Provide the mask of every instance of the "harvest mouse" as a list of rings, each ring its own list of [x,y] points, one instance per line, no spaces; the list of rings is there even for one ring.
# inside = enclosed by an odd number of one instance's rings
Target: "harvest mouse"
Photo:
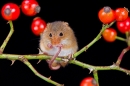
[[[73,31],[70,26],[69,26],[67,22],[61,21],[53,21],[55,22],[47,23],[47,25],[43,33],[41,33],[40,37],[40,41],[39,45],[40,49],[39,54],[46,54],[51,56],[53,57],[49,60],[47,60],[48,63],[51,70],[56,70],[60,68],[61,66],[63,67],[67,65],[67,62],[63,61],[59,61],[55,60],[57,56],[58,57],[65,57],[69,58],[73,56],[72,55],[78,50],[78,47],[77,40]]]

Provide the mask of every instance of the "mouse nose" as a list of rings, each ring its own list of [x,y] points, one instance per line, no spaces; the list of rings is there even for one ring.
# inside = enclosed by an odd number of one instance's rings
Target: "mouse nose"
[[[60,39],[58,37],[54,37],[52,41],[52,45],[58,45],[60,43]]]

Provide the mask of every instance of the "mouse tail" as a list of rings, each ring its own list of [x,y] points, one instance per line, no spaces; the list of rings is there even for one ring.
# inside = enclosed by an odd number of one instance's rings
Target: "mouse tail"
[[[59,61],[54,60],[52,64],[50,65],[49,66],[50,69],[53,70],[57,70],[62,66],[57,62]],[[49,62],[48,60],[47,62]]]
[[[50,70],[51,69],[52,70],[56,70],[60,69],[61,66],[59,65],[55,66],[51,66]]]

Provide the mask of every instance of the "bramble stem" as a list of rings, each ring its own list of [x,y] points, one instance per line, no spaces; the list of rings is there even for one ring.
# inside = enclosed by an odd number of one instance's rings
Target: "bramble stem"
[[[98,75],[98,71],[96,70],[93,71],[94,79],[96,80],[97,86],[99,86]]]
[[[117,70],[125,73],[129,75],[130,75],[130,70],[128,70],[124,68],[118,66],[114,64],[113,64],[109,66],[95,66],[84,63],[76,60],[69,61],[71,62],[69,63],[74,64],[81,67],[89,69],[98,70],[96,71],[103,70]]]
[[[19,59],[21,61],[27,66],[28,66],[35,75],[49,83],[50,83],[56,86],[64,86],[50,79],[52,77],[48,78],[47,78],[41,74],[37,71],[36,70],[26,58],[23,57],[25,56],[20,56]]]
[[[95,66],[84,63],[76,60],[71,60],[69,63],[79,66],[83,68],[91,69],[96,70],[116,70],[124,72],[130,74],[130,70],[125,69],[118,66],[114,64],[110,66]],[[19,60],[19,57],[22,56],[27,59],[30,60],[38,59],[39,61],[39,59],[44,60],[52,58],[50,57],[52,56],[42,55],[23,55],[9,54],[0,54],[0,59],[4,59],[15,60]],[[56,60],[60,60],[59,61],[63,59],[59,58],[56,58]]]
[[[98,35],[95,37],[97,38],[95,38],[87,45],[73,55],[73,58],[75,58],[79,55],[85,51],[89,48],[101,38],[101,35],[104,30],[112,26],[115,22],[115,21],[109,24],[110,25],[107,24],[102,26],[102,28]]]
[[[128,48],[123,49],[116,62],[116,65],[119,66],[123,58],[124,55],[128,50],[129,52],[130,46],[126,47]]]
[[[71,60],[69,63],[79,66],[83,68],[91,69],[96,70],[116,70],[124,72],[130,74],[130,70],[125,69],[118,66],[114,64],[110,66],[95,66],[84,63],[76,60]],[[38,59],[44,60],[52,58],[50,57],[52,56],[42,55],[23,55],[9,54],[0,54],[0,59],[6,59],[15,60],[19,60],[19,57],[22,56],[27,59],[30,60],[34,60],[35,59],[40,60]],[[59,61],[63,59],[57,57],[56,60],[60,60]]]
[[[10,29],[9,33],[1,46],[1,52],[2,54],[6,46],[12,35],[14,31],[13,25],[12,21],[8,21],[9,25],[10,25]]]

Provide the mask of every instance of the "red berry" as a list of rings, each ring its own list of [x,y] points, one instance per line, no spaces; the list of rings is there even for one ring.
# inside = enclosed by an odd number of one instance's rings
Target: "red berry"
[[[105,41],[110,42],[114,42],[116,39],[117,33],[115,29],[113,28],[108,28],[106,29],[105,29],[103,33],[102,34],[102,35],[105,40]]]
[[[19,17],[20,13],[20,8],[18,7],[19,6],[14,3],[7,3],[2,7],[1,11],[2,17],[6,20],[15,20]]]
[[[121,33],[125,33],[130,30],[130,17],[129,17],[123,21],[120,21],[116,22],[117,28]]]
[[[97,83],[93,77],[88,77],[86,78],[85,78],[81,81],[80,86],[97,86]]]
[[[41,8],[36,0],[23,0],[21,5],[21,9],[24,14],[28,16],[33,16],[40,12]]]
[[[41,32],[42,33],[46,27],[46,22],[42,19],[39,17],[35,17],[37,18],[34,18],[31,25],[31,29],[33,33],[37,36],[39,36]]]
[[[109,23],[113,22],[115,19],[115,15],[114,10],[107,6],[101,9],[100,10],[98,13],[98,17],[102,23],[106,24]]]
[[[125,8],[117,8],[115,11],[116,21],[124,21],[128,16],[128,10]]]

